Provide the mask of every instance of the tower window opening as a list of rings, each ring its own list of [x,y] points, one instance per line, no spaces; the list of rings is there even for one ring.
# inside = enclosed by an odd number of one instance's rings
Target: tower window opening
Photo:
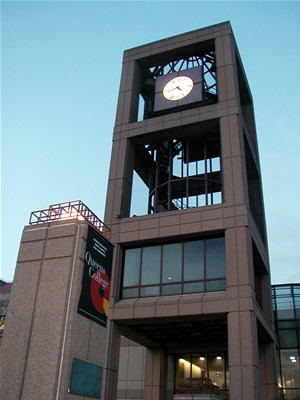
[[[137,145],[135,152],[135,172],[134,177],[139,176],[140,180],[143,184],[143,193],[148,190],[148,204],[145,213],[152,214],[166,211],[179,210],[196,207],[218,204],[222,203],[223,199],[222,188],[222,173],[219,134],[211,133],[209,135],[201,136],[196,135],[183,138],[162,139],[158,142]],[[141,194],[134,186],[132,193],[132,203],[141,202],[135,197]],[[140,213],[136,213],[132,211],[130,215],[143,215]]]

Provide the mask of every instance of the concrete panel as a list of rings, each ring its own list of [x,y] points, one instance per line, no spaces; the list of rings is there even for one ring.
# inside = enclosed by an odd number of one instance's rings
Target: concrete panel
[[[129,346],[128,361],[128,380],[137,381],[142,381],[144,378],[144,373],[143,369],[144,361],[144,349],[143,347],[131,346],[130,348]]]
[[[48,240],[50,238],[57,238],[67,236],[73,236],[76,232],[76,227],[79,225],[76,223],[69,222],[71,223],[63,223],[49,224],[48,236]]]
[[[34,261],[26,263],[17,264],[14,280],[10,297],[10,301],[6,318],[5,330],[1,344],[1,358],[2,368],[1,378],[2,382],[1,395],[3,399],[10,400],[19,399],[21,395],[23,374],[25,373],[25,362],[26,362],[34,310],[35,310],[36,290],[28,290],[28,288],[36,288],[38,284],[41,265],[41,261]],[[13,376],[13,384],[10,382]]]
[[[48,239],[46,243],[45,249],[45,253],[44,257],[47,259],[48,258],[65,257],[71,257],[73,253],[74,239],[73,237],[65,237],[61,238],[58,238]]]
[[[236,233],[235,229],[227,229],[225,233],[225,242],[226,264],[226,275],[227,287],[236,286],[238,285],[238,271],[237,254]]]
[[[229,206],[234,205],[234,201],[233,180],[233,175],[231,159],[222,159],[222,165],[223,185],[224,205]]]
[[[231,149],[231,154],[233,157],[242,155],[243,153],[242,148],[241,150],[240,131],[239,116],[237,115],[230,115],[229,118],[230,139]]]
[[[18,262],[21,262],[34,260],[38,260],[42,259],[43,255],[45,242],[43,241],[36,241],[32,242],[24,242],[20,248],[18,256]]]
[[[229,363],[229,367],[241,365],[241,347],[240,318],[240,314],[237,312],[229,312],[227,317],[228,325],[228,347]],[[232,378],[230,374],[230,381]]]
[[[42,240],[46,238],[47,231],[47,227],[27,226],[24,229],[22,237],[22,243],[29,241],[35,241]]]

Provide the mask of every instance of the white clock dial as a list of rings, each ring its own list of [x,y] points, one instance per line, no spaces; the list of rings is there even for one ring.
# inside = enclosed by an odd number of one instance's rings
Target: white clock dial
[[[163,90],[163,94],[165,98],[172,101],[176,101],[181,99],[188,95],[192,90],[193,88],[193,83],[192,79],[186,76],[178,76],[178,77],[171,79],[165,86]]]

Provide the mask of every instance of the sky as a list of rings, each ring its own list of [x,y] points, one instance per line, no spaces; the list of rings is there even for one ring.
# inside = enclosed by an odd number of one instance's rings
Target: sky
[[[226,21],[231,22],[253,97],[260,154],[271,269],[272,283],[300,282],[300,209],[299,205],[300,135],[299,67],[300,63],[300,1],[127,1],[1,1],[1,265],[0,278],[12,282],[23,227],[28,224],[31,211],[46,209],[49,205],[74,200],[82,200],[99,218],[103,219],[107,186],[113,130],[124,50],[168,37]]]

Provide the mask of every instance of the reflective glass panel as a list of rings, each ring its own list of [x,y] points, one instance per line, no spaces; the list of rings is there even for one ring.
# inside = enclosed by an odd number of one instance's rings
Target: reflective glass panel
[[[123,300],[125,298],[133,298],[138,297],[138,288],[129,288],[127,289],[123,289],[122,292],[122,296]]]
[[[299,388],[300,384],[298,377],[299,375],[299,357],[297,349],[291,349],[289,350],[281,350],[280,353],[282,373],[282,384],[283,388],[290,389],[295,388],[295,387]]]
[[[163,285],[161,291],[162,291],[162,295],[168,295],[177,294],[181,294],[181,284],[174,284],[172,285]]]
[[[180,391],[184,390],[188,390],[190,387],[191,381],[190,383],[191,367],[191,358],[190,354],[186,354],[176,357],[175,362],[175,378],[176,390]]]
[[[206,284],[206,291],[221,291],[226,290],[226,280],[216,280],[214,281],[207,281]]]
[[[163,245],[163,260],[162,279],[162,283],[168,283],[177,282],[181,281],[182,277],[182,243],[177,243],[173,244]]]
[[[209,379],[211,379],[211,383],[216,386],[223,390],[225,389],[225,373],[224,362],[224,358],[225,357],[216,355],[217,356],[210,356],[208,357],[208,361]]]
[[[221,278],[226,276],[225,253],[225,244],[224,237],[218,238],[208,239],[205,241],[206,251],[206,278],[209,279],[217,278]]]
[[[141,285],[159,284],[160,280],[160,270],[161,250],[161,246],[152,246],[143,248],[142,259],[142,268],[141,281]]]
[[[140,292],[140,296],[143,297],[154,296],[158,296],[159,294],[159,286],[151,286],[149,287],[141,287]]]
[[[293,298],[290,296],[286,296],[282,297],[276,297],[277,317],[277,319],[294,319],[294,311]]]
[[[136,248],[134,249],[127,249],[125,252],[124,272],[123,285],[124,287],[129,286],[136,286],[139,284],[140,266],[140,258],[141,250],[140,248]]]
[[[284,348],[286,349],[290,348],[297,347],[297,343],[296,330],[290,329],[292,330],[279,330],[279,338],[280,348]]]
[[[192,357],[192,378],[197,379],[198,378],[207,378],[207,358],[206,356],[202,356],[199,354],[193,354]],[[199,379],[198,383],[196,379],[196,381],[199,385],[200,386],[202,382],[201,379]]]
[[[195,282],[191,283],[184,283],[183,288],[183,293],[190,293],[203,292],[204,290],[204,282]]]
[[[203,241],[198,241],[184,242],[184,281],[200,280],[204,280],[204,258]]]

